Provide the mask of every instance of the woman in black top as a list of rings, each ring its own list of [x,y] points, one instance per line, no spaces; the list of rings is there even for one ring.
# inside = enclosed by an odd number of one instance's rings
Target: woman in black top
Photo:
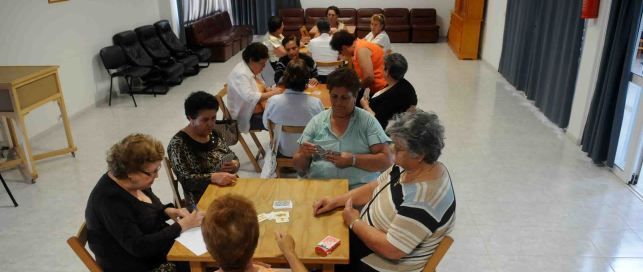
[[[239,162],[237,157],[229,148],[223,139],[213,131],[215,125],[218,103],[214,96],[203,91],[198,91],[189,95],[184,104],[185,111],[189,124],[172,137],[168,145],[168,154],[171,161],[173,170],[182,186],[188,200],[195,202],[190,204],[196,204],[210,183],[223,186],[232,185],[237,179],[236,173],[239,168]]]
[[[275,83],[282,83],[283,77],[286,70],[290,61],[298,59],[302,59],[305,63],[309,70],[310,74],[310,78],[308,83],[313,86],[318,84],[319,82],[317,78],[318,76],[316,62],[309,56],[303,53],[299,53],[300,47],[300,39],[295,36],[288,36],[281,41],[287,53],[286,55],[280,58],[278,62],[275,63],[275,76],[274,74]]]
[[[400,53],[393,53],[385,56],[384,61],[384,76],[388,83],[387,87],[374,94],[370,94],[370,98],[364,97],[359,101],[363,109],[373,114],[381,125],[384,130],[390,119],[396,114],[414,109],[417,104],[417,97],[414,87],[404,77],[408,67],[406,59]]]
[[[150,189],[158,174],[164,153],[162,144],[148,135],[132,134],[110,148],[107,159],[108,172],[102,176],[90,194],[85,213],[89,247],[95,255],[98,265],[105,271],[173,271],[174,265],[167,263],[166,256],[174,242],[181,232],[200,225],[204,213],[190,213],[185,209],[175,209],[172,204],[163,205]],[[170,226],[164,222],[171,218],[176,222]]]

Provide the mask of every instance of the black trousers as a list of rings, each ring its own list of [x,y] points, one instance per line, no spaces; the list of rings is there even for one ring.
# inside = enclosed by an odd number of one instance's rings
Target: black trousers
[[[378,271],[362,262],[361,259],[373,253],[373,251],[368,248],[351,230],[349,234],[350,246],[349,250],[350,254],[350,263],[347,265],[335,265],[336,271],[352,272],[356,271],[363,272],[376,272]]]

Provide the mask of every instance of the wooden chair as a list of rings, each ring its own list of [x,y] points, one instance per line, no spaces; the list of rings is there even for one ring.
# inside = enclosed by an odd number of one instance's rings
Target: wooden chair
[[[184,200],[180,197],[180,195],[178,187],[178,180],[174,174],[173,171],[172,164],[169,158],[165,156],[164,161],[164,163],[168,177],[168,179],[170,183],[173,195],[173,199],[175,207],[179,209],[183,207]]]
[[[422,271],[425,272],[436,272],[437,267],[439,263],[446,253],[452,244],[454,240],[449,236],[445,236],[439,244],[429,259],[424,268]]]
[[[293,158],[289,157],[277,157],[276,162],[276,172],[277,178],[281,178],[281,168],[294,168]],[[274,130],[275,124],[270,120],[268,121],[270,140],[270,147],[272,150],[273,154],[278,152],[277,148],[278,149],[276,140],[274,137]],[[282,133],[296,133],[300,134],[304,132],[305,126],[288,126],[282,125],[281,130]]]
[[[69,238],[67,242],[72,249],[85,265],[91,272],[101,272],[102,270],[98,265],[92,255],[88,251],[85,247],[87,242],[87,230],[86,225],[84,222],[76,235]]]
[[[250,161],[253,165],[256,172],[261,173],[261,168],[258,161],[261,157],[265,156],[265,151],[262,146],[255,133],[261,132],[261,130],[251,130],[246,134],[249,134],[257,147],[258,150],[256,154],[253,154],[248,145],[244,139],[243,134],[247,133],[240,133],[238,138],[239,142],[243,148]],[[224,102],[224,96],[227,95],[227,86],[224,86],[215,97],[223,114],[223,120],[233,120]]]

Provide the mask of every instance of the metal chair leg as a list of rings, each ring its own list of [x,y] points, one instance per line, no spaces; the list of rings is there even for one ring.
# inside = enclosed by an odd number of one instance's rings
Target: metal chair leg
[[[109,101],[108,105],[111,106],[112,94],[113,81],[113,77],[111,76],[110,76],[110,82],[109,97]]]
[[[126,77],[126,81],[128,84],[129,92],[135,106],[136,108],[137,106],[137,104],[134,97],[133,92],[132,86],[131,83],[131,77]]]
[[[4,187],[11,199],[14,205],[14,207],[18,207],[18,204],[13,196],[4,179],[0,173],[0,180],[2,183]]]

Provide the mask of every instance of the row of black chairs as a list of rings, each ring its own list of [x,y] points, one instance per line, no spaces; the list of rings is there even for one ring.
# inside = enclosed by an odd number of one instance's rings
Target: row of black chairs
[[[177,37],[172,30],[167,20],[162,20],[152,25],[141,26],[135,29],[118,33],[113,36],[114,45],[103,48],[100,52],[101,59],[110,77],[109,104],[111,106],[113,83],[113,78],[118,77],[125,78],[130,94],[136,108],[137,104],[133,94],[166,94],[169,90],[169,85],[179,85],[185,76],[190,76],[198,74],[200,69],[208,67],[211,54],[210,49],[206,48],[188,49]],[[142,82],[138,88],[133,88],[133,79]]]

